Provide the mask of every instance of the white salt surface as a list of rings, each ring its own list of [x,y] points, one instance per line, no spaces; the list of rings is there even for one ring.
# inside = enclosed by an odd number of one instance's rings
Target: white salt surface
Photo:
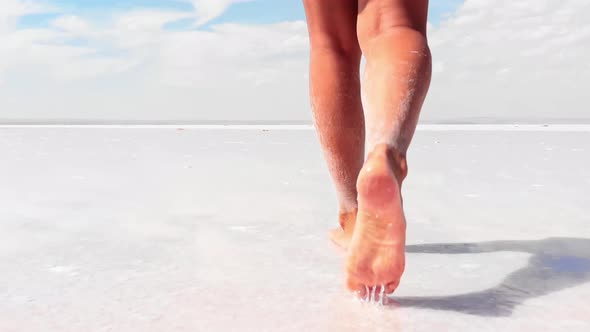
[[[160,128],[4,128],[0,128],[0,332],[100,331],[502,331],[590,331],[590,130],[581,130],[451,130],[418,130],[409,156],[411,171],[403,191],[408,223],[407,271],[393,299],[398,303],[383,307],[357,303],[343,288],[343,255],[328,240],[325,233],[337,224],[335,198],[313,130],[220,130]]]

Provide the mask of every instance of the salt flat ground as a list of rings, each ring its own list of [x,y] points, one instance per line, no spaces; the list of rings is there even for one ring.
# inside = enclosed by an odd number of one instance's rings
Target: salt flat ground
[[[173,126],[160,128],[0,127],[0,331],[299,331],[590,331],[590,129],[585,127],[434,126],[418,129],[409,157],[411,170],[403,191],[408,224],[407,271],[391,305],[384,307],[359,303],[343,290],[343,254],[328,241],[325,233],[337,224],[334,194],[313,130],[286,128],[187,128],[182,131]]]

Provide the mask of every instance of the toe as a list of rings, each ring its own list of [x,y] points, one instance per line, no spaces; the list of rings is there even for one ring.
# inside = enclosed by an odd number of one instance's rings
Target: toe
[[[393,281],[395,282],[391,282],[386,285],[385,293],[386,295],[390,295],[394,293],[397,288],[399,284],[399,281]]]

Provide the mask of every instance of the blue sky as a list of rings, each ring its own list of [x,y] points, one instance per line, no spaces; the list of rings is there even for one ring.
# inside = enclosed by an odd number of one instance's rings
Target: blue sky
[[[304,12],[301,0],[253,0],[255,1],[242,2],[234,4],[220,16],[209,22],[205,27],[220,23],[232,22],[237,23],[271,23],[289,20],[305,20]],[[190,10],[192,6],[189,1],[175,0],[54,0],[48,2],[60,9],[61,15],[65,11],[71,14],[99,17],[117,11],[122,11],[139,8],[148,8]],[[436,25],[459,7],[463,0],[435,0],[430,3],[429,21]],[[46,14],[25,16],[20,19],[19,26],[23,28],[44,26],[59,14],[44,13]],[[185,21],[171,26],[175,28],[182,28],[191,23]]]

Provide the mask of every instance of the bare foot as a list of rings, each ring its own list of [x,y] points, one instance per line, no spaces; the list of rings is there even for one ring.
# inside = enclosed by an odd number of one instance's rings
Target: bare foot
[[[352,236],[357,215],[357,210],[353,211],[339,214],[339,221],[340,227],[335,229],[331,230],[329,234],[330,239],[339,247],[347,251]]]
[[[406,223],[403,211],[400,184],[405,176],[406,171],[405,158],[395,158],[392,150],[385,145],[379,145],[370,154],[361,171],[357,182],[358,198],[358,213],[349,249],[347,261],[347,287],[363,298],[368,297],[367,291],[379,293],[391,294],[397,288],[405,267],[405,239]]]

